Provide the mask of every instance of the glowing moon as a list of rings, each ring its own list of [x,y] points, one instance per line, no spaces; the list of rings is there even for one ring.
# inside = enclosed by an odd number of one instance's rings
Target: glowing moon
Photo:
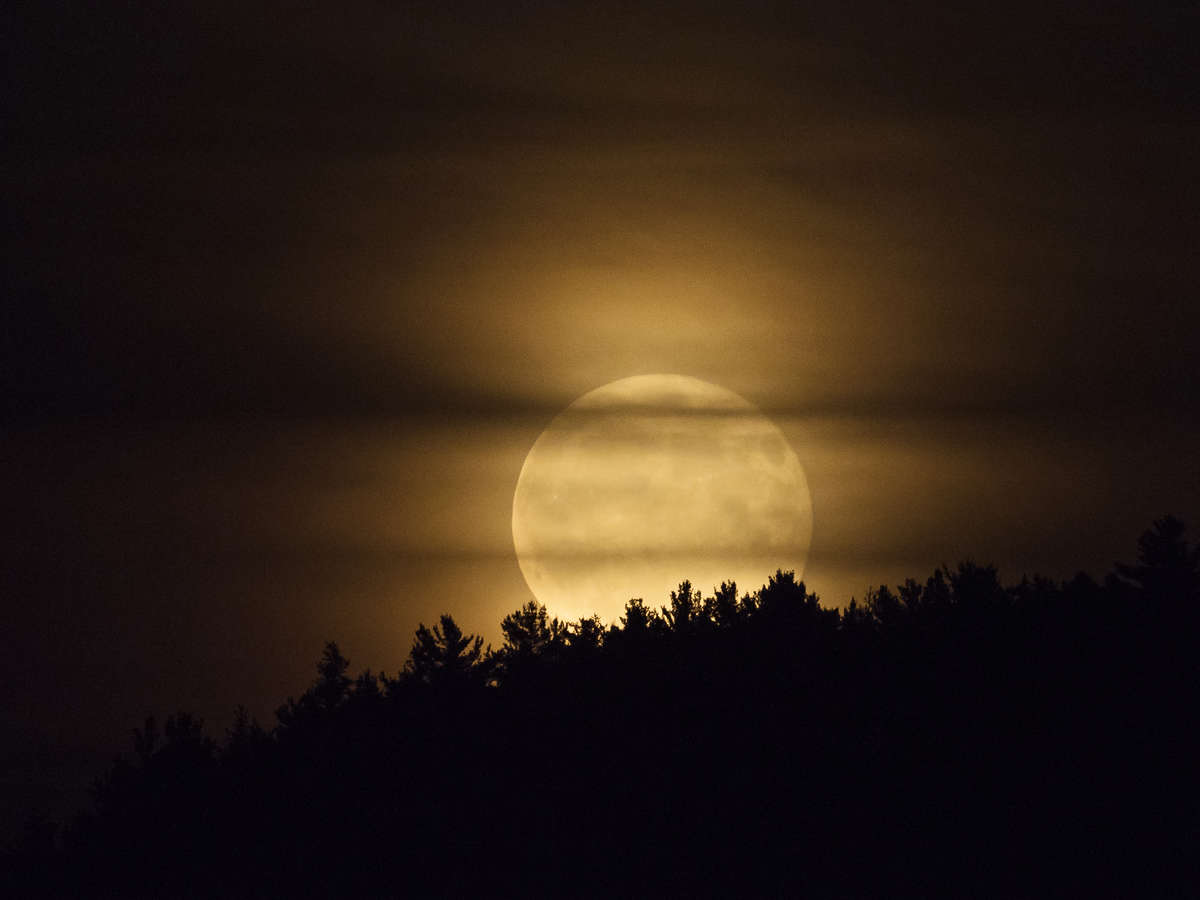
[[[737,580],[739,593],[756,590],[777,568],[803,570],[812,534],[812,504],[803,467],[779,428],[753,405],[731,391],[688,376],[660,374],[624,378],[584,394],[553,420],[527,454],[513,498],[512,532],[519,565],[532,592],[554,615],[571,620],[597,613],[608,623],[616,620],[630,597],[640,597],[655,608],[668,603],[670,591],[686,578],[707,595],[723,580]]]

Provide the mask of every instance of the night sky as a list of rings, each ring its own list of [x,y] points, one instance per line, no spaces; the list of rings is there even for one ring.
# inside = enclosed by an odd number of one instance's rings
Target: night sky
[[[1198,24],[1194,7],[1086,3],[1072,13],[1039,3],[954,12],[935,4],[566,5],[525,3],[89,4],[37,2],[5,5],[4,300],[0,333],[3,651],[0,658],[1,737],[8,745],[121,749],[146,713],[193,709],[219,735],[240,702],[269,724],[274,706],[309,683],[324,640],[337,639],[355,666],[396,671],[407,656],[415,626],[445,612],[495,642],[501,617],[529,599],[510,535],[513,490],[527,450],[557,412],[586,391],[630,374],[683,373],[735,390],[778,422],[808,473],[814,534],[804,578],[829,606],[967,556],[998,564],[1005,579],[1107,572],[1155,517],[1171,512],[1200,526]]]

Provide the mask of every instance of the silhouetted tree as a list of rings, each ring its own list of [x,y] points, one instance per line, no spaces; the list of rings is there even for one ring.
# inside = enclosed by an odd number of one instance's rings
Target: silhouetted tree
[[[901,603],[910,614],[919,615],[924,609],[924,592],[921,584],[912,578],[907,578],[897,589],[897,594]]]
[[[926,581],[921,596],[921,604],[924,610],[931,616],[941,616],[952,606],[952,590],[944,567],[938,567]]]
[[[865,608],[869,615],[884,628],[895,628],[900,626],[906,609],[900,598],[885,585],[867,590],[864,600]]]
[[[303,721],[316,721],[342,706],[348,697],[352,682],[347,673],[350,663],[341,653],[336,642],[331,641],[326,643],[322,656],[317,665],[318,678],[297,701],[290,697],[276,711],[277,718],[284,729],[296,725]]]
[[[568,627],[566,639],[568,647],[576,653],[592,653],[599,650],[603,644],[605,631],[603,622],[597,614],[590,617],[583,617]]]
[[[991,611],[1005,604],[1007,596],[999,580],[998,571],[994,565],[979,565],[969,559],[958,564],[955,572],[951,573],[950,580],[953,602],[961,608],[984,612]]]
[[[1157,520],[1138,538],[1138,562],[1133,565],[1117,564],[1116,569],[1121,578],[1133,584],[1142,595],[1158,598],[1163,602],[1177,604],[1200,604],[1200,544],[1190,547],[1184,536],[1187,529],[1185,523],[1171,514]]]
[[[374,674],[371,669],[367,668],[355,679],[353,685],[352,696],[356,702],[376,699],[382,696],[381,684],[386,683],[384,676]]]
[[[874,619],[869,606],[859,604],[853,596],[848,606],[841,611],[841,620],[844,630],[857,630],[867,628],[874,624]]]
[[[421,623],[416,631],[410,657],[404,669],[409,678],[419,683],[431,685],[449,685],[481,682],[486,678],[483,638],[464,634],[451,615],[443,613],[438,624],[431,630]]]
[[[689,580],[683,580],[676,590],[670,592],[670,605],[662,607],[662,617],[668,628],[678,632],[687,631],[696,624],[700,617],[703,608],[699,592],[693,589]]]
[[[567,630],[565,624],[556,618],[550,618],[545,606],[532,600],[504,618],[501,623],[501,630],[505,638],[500,651],[510,657],[523,657],[538,656],[560,645],[565,641]]]
[[[619,618],[622,626],[619,630],[625,637],[638,638],[661,632],[664,628],[664,623],[660,615],[652,607],[648,607],[642,598],[631,598],[626,605],[624,615]],[[619,631],[614,624],[612,631]]]
[[[726,628],[732,626],[741,616],[743,611],[739,604],[736,582],[726,581],[714,590],[713,595],[704,600],[704,616],[719,628]]]
[[[532,667],[559,661],[568,643],[569,631],[568,626],[557,618],[551,618],[545,606],[532,600],[503,618],[501,625],[504,641],[500,648],[490,659],[493,677],[499,681],[516,676]]]
[[[333,710],[340,706],[346,698],[352,681],[346,674],[349,668],[350,661],[342,655],[336,642],[331,641],[326,643],[322,657],[317,667],[318,679],[312,689],[313,697],[320,708],[324,710]]]
[[[808,592],[803,581],[797,581],[794,570],[778,570],[757,593],[757,612],[771,619],[795,621],[800,620],[816,620],[822,612],[818,597],[813,593]]]
[[[227,729],[223,757],[224,761],[237,765],[245,764],[262,756],[271,738],[256,720],[252,718],[245,705],[238,705],[235,709],[233,724]]]

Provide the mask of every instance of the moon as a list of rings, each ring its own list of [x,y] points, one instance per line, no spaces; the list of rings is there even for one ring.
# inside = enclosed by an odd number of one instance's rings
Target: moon
[[[729,389],[677,373],[626,377],[585,393],[552,420],[527,454],[513,496],[512,533],[519,566],[533,594],[553,614],[570,621],[595,614],[614,623],[630,598],[642,598],[653,607],[667,604],[670,592],[685,578],[706,594],[723,581],[737,581],[739,594],[759,588],[776,569],[793,569],[801,577],[812,536],[812,504],[804,469],[780,428],[756,407]]]

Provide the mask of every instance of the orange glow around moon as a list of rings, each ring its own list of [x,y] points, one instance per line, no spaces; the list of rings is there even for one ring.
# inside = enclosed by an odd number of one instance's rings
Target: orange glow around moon
[[[580,397],[550,423],[526,456],[513,499],[512,531],[519,564],[531,591],[554,614],[569,620],[598,613],[606,622],[614,621],[632,596],[657,606],[667,602],[669,592],[686,578],[706,593],[723,580],[737,580],[740,592],[756,590],[776,568],[803,570],[812,535],[812,505],[804,470],[780,429],[754,406],[731,391],[689,376],[660,374],[629,377],[607,384]]]

